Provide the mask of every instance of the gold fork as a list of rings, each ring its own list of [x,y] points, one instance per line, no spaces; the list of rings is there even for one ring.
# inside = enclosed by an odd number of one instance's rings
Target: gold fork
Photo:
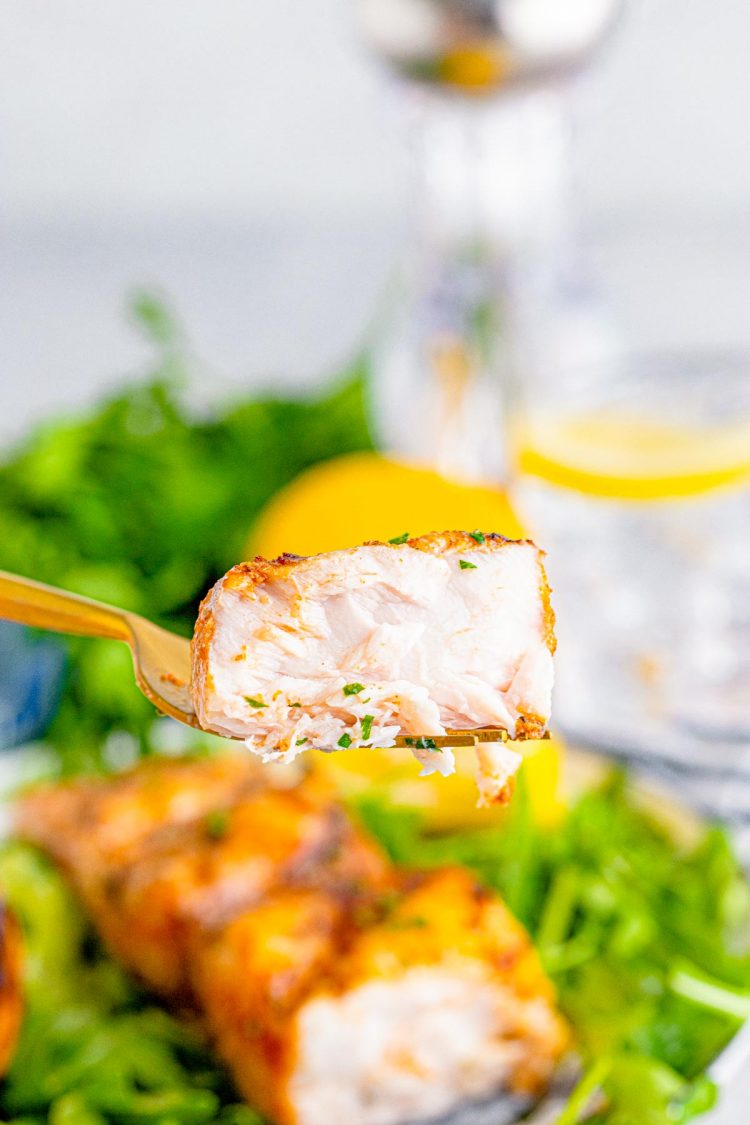
[[[190,692],[190,648],[188,640],[158,626],[137,614],[0,570],[0,618],[51,631],[122,641],[130,647],[137,686],[160,712],[192,727],[199,727]],[[443,735],[425,736],[400,736],[395,745],[426,748],[475,746],[480,742],[510,742],[509,732],[501,729],[483,728],[464,731],[450,731]]]

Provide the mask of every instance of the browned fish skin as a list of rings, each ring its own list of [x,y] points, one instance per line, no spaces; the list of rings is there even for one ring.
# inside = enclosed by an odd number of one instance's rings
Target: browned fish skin
[[[445,1111],[465,1097],[488,1095],[504,1087],[523,1093],[543,1088],[567,1043],[567,1031],[555,1008],[553,991],[524,931],[496,897],[480,889],[466,871],[448,868],[425,874],[398,872],[336,802],[328,786],[312,776],[293,788],[277,789],[259,766],[174,761],[144,765],[112,781],[79,781],[41,789],[21,799],[17,820],[23,836],[40,844],[65,867],[111,949],[155,989],[200,1007],[243,1096],[279,1125],[328,1125],[341,1119],[356,1125],[391,1125]],[[421,1020],[416,1035],[409,1036],[410,1020]]]

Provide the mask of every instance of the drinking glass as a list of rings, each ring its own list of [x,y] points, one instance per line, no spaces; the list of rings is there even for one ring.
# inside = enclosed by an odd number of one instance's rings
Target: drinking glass
[[[357,10],[363,34],[377,56],[404,80],[411,122],[412,187],[411,244],[400,279],[400,290],[373,350],[372,412],[380,444],[396,454],[432,465],[451,477],[498,481],[505,478],[504,398],[525,310],[548,304],[568,236],[570,149],[568,95],[571,80],[596,54],[622,10],[618,0],[523,0],[358,0]]]
[[[750,779],[750,354],[713,351],[622,354],[575,370],[550,372],[547,379],[527,379],[515,408],[511,427],[515,501],[530,531],[545,550],[557,614],[559,644],[555,714],[561,729],[580,743],[604,745],[629,757],[646,757],[699,780],[703,778]],[[732,811],[732,786],[722,792],[722,811]]]

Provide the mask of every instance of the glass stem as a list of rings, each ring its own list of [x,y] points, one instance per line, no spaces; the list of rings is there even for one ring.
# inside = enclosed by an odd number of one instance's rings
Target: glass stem
[[[463,478],[503,481],[506,463],[503,418],[522,333],[527,331],[529,315],[553,284],[567,222],[568,130],[561,96],[551,92],[536,92],[489,100],[458,99],[428,90],[415,93],[412,132],[413,184],[413,245],[405,272],[405,288],[399,313],[376,358],[376,406],[384,443],[395,452],[433,465],[445,474]]]

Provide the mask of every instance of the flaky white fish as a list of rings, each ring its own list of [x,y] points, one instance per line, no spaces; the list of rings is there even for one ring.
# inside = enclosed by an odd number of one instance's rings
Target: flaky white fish
[[[399,544],[374,543],[304,558],[286,555],[272,562],[259,558],[236,566],[215,585],[203,602],[193,641],[193,699],[202,727],[246,741],[249,748],[269,760],[290,761],[302,751],[391,746],[399,735],[429,740],[413,749],[425,773],[451,774],[455,764],[451,750],[430,748],[429,738],[453,730],[500,727],[516,739],[540,737],[549,719],[553,675],[554,621],[540,550],[530,541],[509,541],[498,535],[454,531],[431,534]],[[482,745],[479,755],[480,802],[507,800],[520,756],[500,743]]]

